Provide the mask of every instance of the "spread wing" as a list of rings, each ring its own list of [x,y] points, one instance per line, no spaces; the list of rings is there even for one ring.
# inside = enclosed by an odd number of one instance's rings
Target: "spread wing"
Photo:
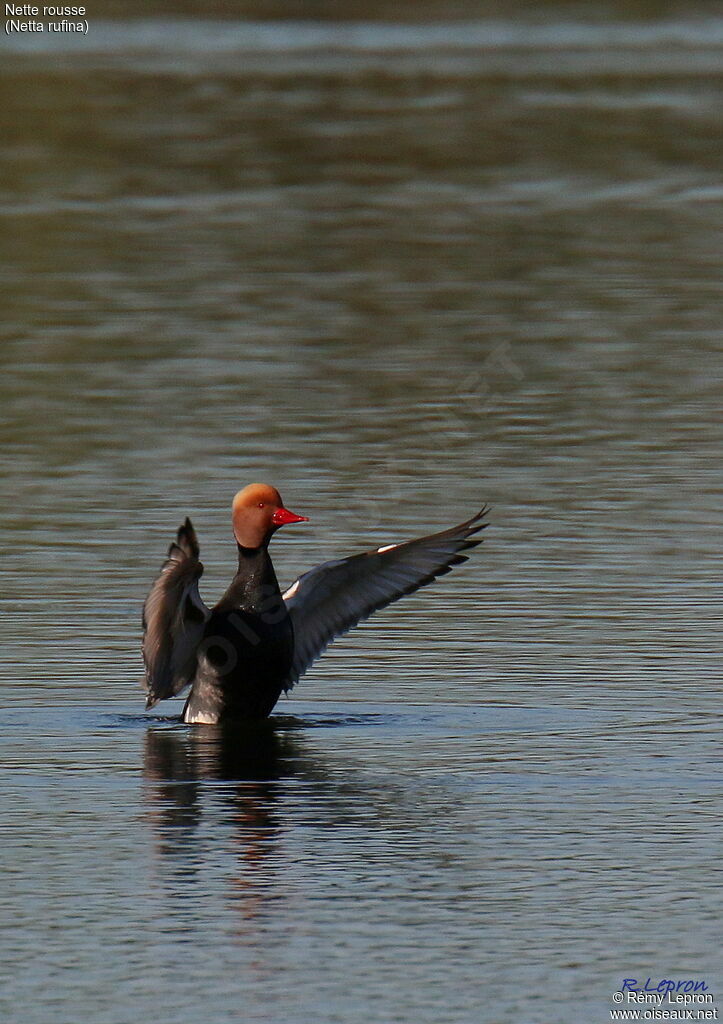
[[[301,677],[335,637],[344,633],[379,609],[431,582],[468,558],[463,552],[479,544],[481,538],[469,539],[488,524],[480,522],[489,510],[484,506],[479,513],[460,525],[432,535],[349,557],[324,563],[302,575],[283,595],[292,621],[294,633],[294,655],[288,687],[292,686]]]
[[[210,612],[201,599],[198,588],[198,581],[203,572],[203,566],[199,559],[199,547],[193,526],[188,518],[178,531],[176,542],[170,545],[167,558],[145,602],[143,612],[143,656],[146,669],[147,708],[154,706],[158,701],[176,695],[192,681],[196,670],[196,653]]]

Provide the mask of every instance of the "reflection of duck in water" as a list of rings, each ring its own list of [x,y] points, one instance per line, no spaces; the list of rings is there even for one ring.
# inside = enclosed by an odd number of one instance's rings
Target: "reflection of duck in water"
[[[275,860],[282,835],[277,808],[280,780],[294,773],[304,754],[297,741],[269,721],[246,726],[235,724],[231,731],[220,726],[192,731],[164,726],[148,728],[145,739],[144,762],[148,811],[162,863],[161,876],[180,894],[190,885],[205,885],[204,854],[209,837],[218,832],[222,839],[214,845],[228,849],[228,830],[231,826],[234,852],[230,874],[234,902],[238,901],[244,920],[255,918],[265,904],[267,891],[275,876]]]
[[[151,728],[147,731],[145,746],[145,775],[157,782],[174,784],[179,782],[213,780],[228,782],[272,782],[292,773],[292,764],[299,756],[298,744],[286,730],[280,731],[275,719],[252,723],[234,723],[232,728],[216,727],[212,729],[192,732],[165,726]]]
[[[251,484],[234,496],[232,521],[239,557],[238,570],[225,596],[210,610],[199,596],[198,581],[203,571],[196,534],[187,518],[145,603],[143,648],[148,693],[147,708],[192,686],[183,714],[185,722],[212,724],[227,720],[256,720],[268,717],[283,690],[289,690],[335,637],[345,632],[377,610],[427,584],[467,558],[463,552],[479,543],[479,538],[470,539],[485,526],[481,521],[486,509],[456,527],[426,537],[323,563],[300,577],[282,596],[268,551],[269,541],[278,527],[305,519],[285,509],[278,491],[269,485]]]

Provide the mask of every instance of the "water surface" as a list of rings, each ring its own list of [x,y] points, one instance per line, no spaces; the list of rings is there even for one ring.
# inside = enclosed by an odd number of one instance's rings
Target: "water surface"
[[[85,39],[2,39],[0,124],[5,171],[0,212],[3,585],[3,1019],[24,1024],[219,1021],[577,1024],[604,1020],[623,977],[720,978],[720,348],[721,21],[705,15],[605,21],[565,12],[535,18],[454,22],[434,8],[435,21],[357,23],[165,19],[104,21],[98,12]],[[234,565],[228,510],[233,491],[253,479],[269,479],[311,522],[277,537],[272,550],[283,583],[322,559],[406,538],[461,520],[489,501],[492,525],[468,564],[341,640],[278,707],[270,729],[237,736],[179,725],[180,702],[142,712],[139,607],[177,524],[190,513],[201,539],[206,600],[220,596]]]

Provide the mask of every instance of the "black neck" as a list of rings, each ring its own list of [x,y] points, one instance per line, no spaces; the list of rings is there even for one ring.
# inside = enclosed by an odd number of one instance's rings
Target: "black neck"
[[[279,595],[279,586],[266,545],[256,548],[248,548],[238,545],[238,570],[226,593],[219,604],[225,608],[235,608],[251,612],[260,612]]]

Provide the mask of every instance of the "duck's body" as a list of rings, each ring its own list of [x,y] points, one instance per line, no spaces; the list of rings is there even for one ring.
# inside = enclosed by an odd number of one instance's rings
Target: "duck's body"
[[[184,709],[184,721],[194,723],[214,723],[225,717],[240,719],[260,719],[268,716],[278,700],[291,669],[293,654],[293,629],[290,616],[282,598],[267,548],[250,549],[239,547],[239,569],[226,593],[214,608],[205,626],[204,636],[199,646],[197,667],[192,690]]]
[[[196,534],[187,518],[145,603],[143,621],[148,708],[192,685],[182,716],[185,722],[213,724],[226,720],[253,720],[268,717],[282,692],[289,689],[333,639],[378,609],[432,581],[466,559],[462,551],[480,542],[469,538],[485,526],[480,521],[486,509],[459,526],[431,536],[323,564],[303,575],[282,596],[267,548],[272,535],[282,525],[305,519],[285,510],[276,489],[254,483],[235,496],[233,519],[239,560],[237,573],[221,600],[210,611],[201,600],[197,583],[203,571]]]

